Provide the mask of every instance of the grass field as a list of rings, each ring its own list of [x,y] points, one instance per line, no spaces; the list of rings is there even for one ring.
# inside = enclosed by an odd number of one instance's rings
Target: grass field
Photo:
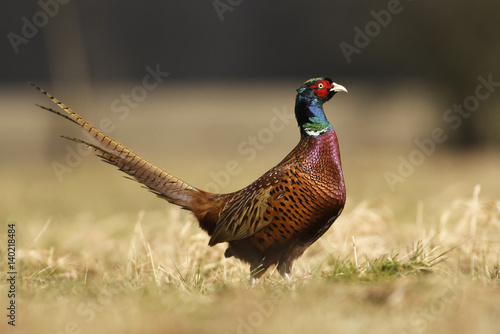
[[[1,166],[0,249],[2,268],[0,275],[1,333],[392,333],[500,333],[500,198],[499,177],[500,157],[496,149],[458,152],[440,148],[391,192],[384,177],[385,171],[398,169],[398,155],[407,156],[414,148],[411,144],[414,138],[423,138],[431,127],[432,114],[421,114],[419,126],[408,120],[407,130],[385,131],[375,141],[371,137],[377,130],[356,127],[365,119],[354,110],[376,104],[368,98],[362,104],[355,93],[347,96],[359,102],[348,102],[346,95],[325,108],[339,135],[348,192],[347,208],[330,230],[295,263],[291,282],[283,280],[277,272],[270,271],[254,286],[248,286],[248,267],[233,259],[224,259],[224,245],[207,247],[208,238],[196,225],[188,214],[158,199],[95,158],[86,157],[59,181],[51,165],[54,161],[64,162],[66,143],[56,137],[75,128],[31,107],[45,100],[30,96],[30,104],[8,105],[28,114],[30,121],[16,120],[12,114],[11,129],[3,126],[2,141],[18,138],[17,123],[30,135],[5,149],[6,163]],[[262,92],[253,90],[241,103],[243,111],[234,116],[230,106],[214,107],[220,102],[207,91],[201,98],[209,114],[194,119],[178,111],[157,118],[166,100],[171,110],[179,110],[178,100],[153,95],[141,104],[141,109],[158,111],[152,114],[133,112],[127,120],[119,121],[113,135],[147,158],[194,185],[208,187],[214,183],[224,191],[232,191],[246,185],[282,158],[297,142],[296,126],[288,124],[252,159],[238,151],[237,146],[269,124],[271,109],[294,110],[289,92],[278,90],[275,96],[265,95],[253,104],[260,113],[250,115],[252,96]],[[8,224],[15,224],[16,327],[8,326],[9,284],[7,244]],[[236,160],[241,168],[225,185],[220,178],[229,160]],[[373,120],[384,116],[389,128],[406,117],[380,112]],[[105,111],[111,98],[102,98],[95,102]],[[427,101],[412,101],[413,108],[424,107]],[[86,111],[60,96],[66,102],[86,116]],[[202,110],[202,102],[193,101],[192,110]],[[391,108],[403,109],[396,100]],[[88,118],[97,123],[98,113]],[[55,145],[55,152],[46,152]]]

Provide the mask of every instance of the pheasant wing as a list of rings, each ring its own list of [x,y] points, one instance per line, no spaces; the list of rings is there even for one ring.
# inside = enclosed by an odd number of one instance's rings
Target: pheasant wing
[[[276,197],[280,197],[281,191],[277,186],[285,172],[282,168],[274,168],[256,181],[248,187],[237,192],[227,202],[221,211],[218,222],[209,242],[210,246],[223,242],[243,239],[248,237],[270,224],[272,220],[271,215],[270,205]]]

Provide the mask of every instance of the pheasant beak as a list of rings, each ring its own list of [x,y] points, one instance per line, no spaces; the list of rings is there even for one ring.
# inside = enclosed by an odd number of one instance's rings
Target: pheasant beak
[[[348,93],[347,89],[343,86],[339,84],[335,83],[332,83],[332,88],[329,90],[332,92],[343,92]]]

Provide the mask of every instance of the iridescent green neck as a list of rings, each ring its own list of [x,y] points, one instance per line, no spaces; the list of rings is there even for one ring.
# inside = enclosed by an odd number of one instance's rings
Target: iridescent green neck
[[[320,120],[319,118],[315,117],[311,117],[309,123],[306,123],[301,127],[304,132],[309,136],[315,138],[324,133],[328,132],[332,127],[331,125],[327,120],[326,123]]]
[[[297,121],[301,131],[301,134],[310,137],[315,138],[328,131],[333,128],[326,118],[323,108],[323,102],[316,98],[307,96],[302,96],[299,90],[299,94],[297,95],[295,111]]]

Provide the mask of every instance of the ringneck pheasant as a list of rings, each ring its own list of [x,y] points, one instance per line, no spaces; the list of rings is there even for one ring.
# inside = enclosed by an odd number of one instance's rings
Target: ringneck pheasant
[[[297,91],[295,113],[300,130],[300,142],[281,162],[244,189],[229,194],[215,194],[193,187],[147,161],[95,127],[54,97],[36,85],[31,84],[61,108],[63,112],[42,106],[38,106],[78,124],[97,140],[97,145],[73,138],[66,138],[90,147],[106,162],[115,166],[149,188],[156,195],[193,213],[200,226],[210,237],[209,246],[228,241],[225,257],[233,256],[249,264],[252,281],[261,276],[270,266],[275,265],[282,276],[288,279],[294,261],[330,227],[343,210],[346,194],[337,137],[323,110],[323,104],[339,92],[348,92],[345,88],[326,77],[307,80]]]

